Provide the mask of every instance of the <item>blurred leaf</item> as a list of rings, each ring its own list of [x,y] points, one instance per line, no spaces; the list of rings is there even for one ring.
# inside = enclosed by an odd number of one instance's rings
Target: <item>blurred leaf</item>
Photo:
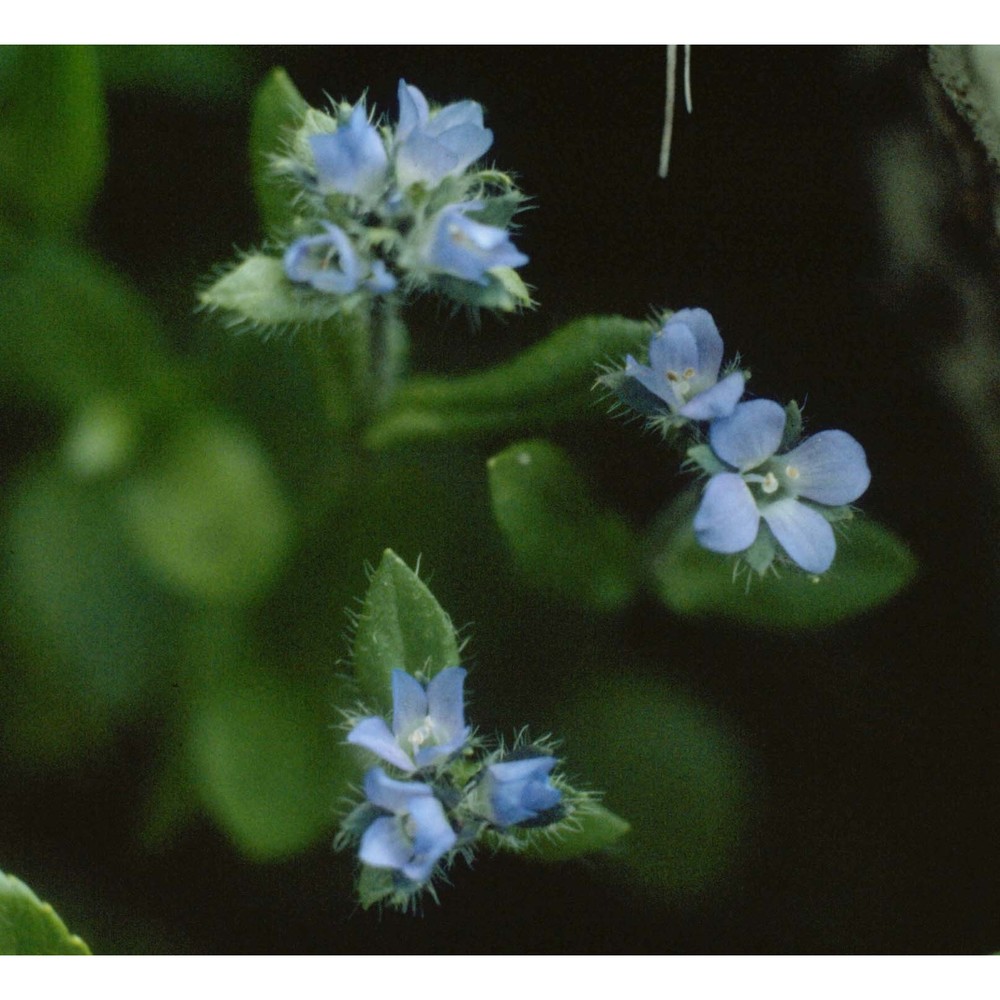
[[[270,584],[290,551],[294,526],[286,499],[265,455],[247,433],[211,417],[189,417],[169,435],[159,456],[129,480],[124,498],[125,526],[145,560],[163,581],[178,591],[204,601],[237,604],[256,599]]]
[[[837,551],[832,567],[821,576],[813,576],[789,567],[758,577],[734,579],[733,560],[701,548],[694,535],[691,518],[698,498],[690,493],[680,497],[664,518],[665,532],[656,531],[655,556],[652,567],[654,589],[667,606],[680,615],[719,617],[748,625],[778,629],[803,629],[827,626],[878,607],[904,588],[916,574],[917,562],[907,546],[887,529],[864,517],[852,518],[838,534]]]
[[[174,646],[177,607],[155,588],[122,538],[116,485],[80,482],[55,465],[43,466],[20,477],[9,494],[2,541],[6,558],[3,565],[4,628],[20,649],[18,684],[10,683],[5,700],[8,747],[28,764],[42,766],[57,761],[76,761],[94,753],[109,741],[116,723],[135,714],[150,695]]]
[[[498,266],[487,272],[488,283],[484,285],[450,276],[440,275],[435,278],[434,286],[451,299],[475,309],[490,309],[508,313],[529,307],[533,304],[527,287],[516,271],[509,267]]]
[[[344,695],[325,674],[288,663],[265,662],[230,624],[206,624],[190,645],[191,666],[196,688],[187,733],[187,747],[197,786],[208,809],[241,850],[256,860],[277,860],[303,850],[334,830],[338,803],[354,773],[354,762],[340,742],[332,706],[343,702]]]
[[[254,101],[250,135],[250,154],[254,188],[261,220],[266,231],[281,231],[289,227],[296,214],[293,207],[293,194],[271,170],[271,158],[280,153],[287,142],[289,133],[300,125],[308,105],[284,69],[274,68],[258,89]]]
[[[250,69],[246,52],[240,47],[228,45],[99,45],[97,49],[102,73],[109,89],[128,91],[143,89],[195,103],[243,100]]]
[[[562,450],[547,442],[538,440],[517,443],[489,460],[489,479],[494,515],[518,565],[528,581],[542,590],[610,612],[621,607],[631,598],[638,584],[640,564],[638,543],[628,525],[612,511],[599,507],[592,498],[587,484]]]
[[[390,550],[385,550],[379,566],[372,576],[358,620],[353,646],[353,658],[355,675],[363,691],[378,705],[386,703],[390,694],[392,669],[399,668],[413,674],[421,673],[429,677],[446,667],[460,664],[459,644],[450,619],[424,583]]]
[[[30,46],[3,46],[0,50],[0,206],[8,218],[20,223],[30,220],[44,228],[64,230],[80,226],[101,184],[107,155],[106,113],[95,51],[88,46],[34,45]]]
[[[522,856],[538,861],[563,861],[607,848],[631,830],[629,823],[601,805],[594,804],[585,811],[579,812],[574,818],[576,828],[564,832],[560,829],[559,836],[550,838],[540,834],[532,839],[529,846],[522,852]]]
[[[660,898],[682,898],[702,894],[723,880],[739,859],[746,826],[752,816],[751,771],[744,752],[726,724],[710,707],[660,681],[642,680],[635,664],[618,663],[612,673],[576,694],[568,703],[559,730],[564,735],[567,759],[597,787],[606,789],[606,805],[627,810],[631,829],[614,853],[613,863],[622,882],[649,890]],[[650,664],[662,673],[667,663]]]
[[[113,272],[88,253],[45,240],[20,240],[8,232],[0,232],[0,257],[5,261],[0,273],[0,366],[4,370],[3,393],[25,392],[66,409],[97,395],[154,396],[179,392],[181,377],[167,356],[161,332],[146,302]]]
[[[40,901],[30,888],[16,878],[0,872],[0,955],[89,955],[91,951],[82,939],[70,933],[50,904]]]
[[[370,429],[365,442],[371,447],[380,448],[423,439],[452,438],[520,430],[575,417],[604,409],[599,394],[592,391],[599,363],[616,362],[626,353],[649,342],[649,324],[613,316],[579,318],[509,361],[488,370],[456,378],[414,378],[400,388],[384,415]]]
[[[286,276],[282,259],[260,253],[249,255],[199,295],[201,303],[212,310],[218,309],[230,315],[226,318],[235,325],[246,324],[268,330],[341,318],[350,312],[350,298],[322,293],[295,285]]]

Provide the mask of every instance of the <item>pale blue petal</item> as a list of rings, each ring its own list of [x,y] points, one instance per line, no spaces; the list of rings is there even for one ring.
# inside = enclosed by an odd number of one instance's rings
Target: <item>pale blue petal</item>
[[[770,400],[759,399],[737,405],[731,415],[714,421],[710,426],[709,438],[713,451],[726,463],[744,472],[754,468],[775,453],[780,444],[784,429],[786,417],[784,409],[777,403]]]
[[[678,411],[681,415],[690,419],[707,421],[716,420],[731,415],[743,394],[745,383],[743,373],[733,372],[721,381],[695,396]]]
[[[686,370],[697,372],[698,357],[697,346],[694,335],[686,325],[678,324],[673,326],[669,323],[651,339],[649,351],[650,366],[657,374],[666,377],[669,370],[681,377]]]
[[[411,771],[415,769],[414,763],[399,745],[395,737],[381,717],[369,717],[358,722],[349,733],[346,740],[349,744],[361,746],[387,762],[405,771]]]
[[[789,496],[763,508],[761,513],[777,540],[795,563],[808,572],[817,574],[825,572],[832,563],[836,548],[834,532],[828,521],[817,512]]]
[[[396,176],[401,187],[405,189],[420,182],[431,188],[435,187],[447,176],[458,168],[459,157],[440,142],[420,131],[415,131],[398,149],[396,159]]]
[[[554,768],[557,762],[557,758],[550,756],[527,757],[519,760],[504,761],[490,765],[489,771],[496,781],[501,783],[514,782],[522,782],[532,777],[547,776]]]
[[[436,864],[456,843],[457,837],[447,818],[442,805],[436,798],[413,799],[410,805],[410,814],[413,824],[413,838],[411,856],[402,868],[403,874],[414,882],[422,883],[430,877]]]
[[[699,374],[717,378],[723,358],[723,342],[713,318],[707,310],[699,308],[689,308],[676,311],[667,322],[666,327],[670,327],[675,323],[683,324],[689,329],[695,340],[697,351],[697,362],[695,367]]]
[[[493,131],[472,125],[459,125],[444,132],[437,137],[437,141],[456,157],[456,164],[451,173],[459,173],[485,153],[493,143]]]
[[[409,813],[413,799],[433,797],[433,792],[430,786],[420,782],[404,781],[389,778],[382,768],[371,768],[365,775],[363,785],[365,794],[369,802],[378,807],[397,814]]]
[[[400,111],[396,134],[397,141],[401,142],[407,139],[413,130],[426,123],[429,117],[429,108],[427,100],[419,89],[414,86],[407,85],[401,78],[398,85],[398,98],[400,106]]]
[[[672,385],[665,377],[654,372],[652,368],[642,365],[629,355],[626,359],[625,375],[635,379],[646,389],[665,402],[673,411],[677,412],[680,402]]]
[[[427,688],[428,715],[437,734],[442,738],[442,742],[449,741],[462,737],[465,731],[463,688],[466,670],[457,666],[443,669],[431,680]]]
[[[362,862],[373,867],[401,870],[410,860],[412,853],[411,845],[403,829],[401,821],[398,817],[389,817],[383,816],[373,821],[362,836],[359,849],[359,857]]]
[[[863,494],[868,487],[871,477],[863,447],[850,435],[840,430],[822,431],[807,439],[780,459],[785,463],[786,476],[790,467],[799,474],[789,482],[797,494],[823,504],[835,506],[851,503]]]
[[[440,137],[447,131],[456,127],[467,126],[483,130],[483,111],[480,103],[470,100],[465,100],[447,105],[429,119],[425,129],[426,133],[435,137]]]
[[[309,139],[315,162],[320,188],[358,196],[372,196],[380,190],[387,176],[388,158],[380,133],[369,121],[363,103],[354,107],[349,122],[340,126],[336,132],[313,135]]]
[[[711,478],[705,489],[700,506],[694,518],[694,529],[699,544],[712,551],[728,554],[743,551],[751,545],[757,536],[760,515],[750,489],[737,473],[719,473]]]
[[[404,670],[394,668],[392,676],[393,718],[393,733],[398,737],[407,736],[415,729],[422,724],[428,713],[426,692],[421,684]]]

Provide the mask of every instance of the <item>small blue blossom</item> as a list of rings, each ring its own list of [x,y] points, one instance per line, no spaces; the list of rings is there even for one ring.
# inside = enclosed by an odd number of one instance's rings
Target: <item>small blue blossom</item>
[[[363,273],[358,257],[347,235],[340,227],[330,223],[323,223],[326,233],[298,239],[287,248],[284,255],[284,268],[287,276],[292,282],[305,283],[320,291],[344,295],[356,291],[360,285]]]
[[[790,558],[805,571],[818,574],[828,570],[837,548],[830,522],[815,507],[800,501],[831,507],[852,503],[866,491],[871,479],[863,447],[850,435],[840,430],[824,431],[808,438],[783,455],[776,454],[783,438],[787,413],[777,402],[762,399],[739,404],[730,416],[714,421],[709,427],[709,441],[716,456],[735,470],[716,473],[708,482],[694,520],[695,535],[702,546],[718,553],[735,553],[747,550],[757,537],[761,517]]]
[[[432,115],[427,100],[419,89],[400,80],[398,87],[400,114],[395,134],[396,142],[395,161],[397,182],[404,190],[419,182],[432,189],[447,177],[460,174],[492,146],[493,132],[483,127],[483,111],[478,103],[468,100],[447,105]]]
[[[359,257],[346,233],[339,227],[330,223],[323,223],[325,234],[298,239],[287,248],[284,255],[285,274],[294,282],[308,284],[319,291],[344,295],[363,287],[376,294],[384,294],[392,291],[398,283],[381,260],[375,260],[370,266]]]
[[[455,846],[457,837],[448,820],[444,808],[429,785],[417,782],[400,781],[389,778],[381,768],[374,768],[365,773],[364,789],[368,802],[388,814],[375,819],[362,835],[359,851],[360,860],[371,867],[397,870],[413,883],[422,884],[429,879],[438,861]]]
[[[334,191],[368,200],[376,198],[384,189],[388,173],[388,155],[378,130],[369,122],[364,105],[360,102],[353,109],[347,122],[331,133],[323,133],[310,136],[309,142],[315,162],[317,182],[320,190],[326,192]]]
[[[421,254],[423,263],[430,271],[452,276],[484,286],[489,285],[489,270],[498,267],[518,267],[528,262],[528,257],[515,248],[505,229],[481,223],[467,217],[465,213],[480,210],[485,206],[479,201],[470,201],[447,205],[430,220],[428,237]]]
[[[676,311],[652,338],[649,349],[649,366],[641,365],[631,355],[626,358],[625,375],[636,380],[647,390],[666,404],[672,414],[688,419],[702,421],[713,420],[730,415],[744,393],[744,375],[734,371],[719,382],[718,378],[723,356],[723,342],[713,318],[705,309],[692,308]]]
[[[393,723],[391,731],[383,718],[375,716],[362,719],[355,724],[347,736],[347,742],[367,749],[388,763],[406,772],[411,772],[447,759],[464,745],[470,733],[464,719],[463,687],[466,671],[460,667],[449,667],[440,671],[426,687],[403,670],[396,669],[392,671]]]
[[[487,806],[488,819],[497,827],[506,827],[535,820],[558,805],[563,797],[561,791],[552,785],[549,776],[558,760],[551,756],[532,756],[521,759],[504,761],[487,765],[482,782],[482,790]]]

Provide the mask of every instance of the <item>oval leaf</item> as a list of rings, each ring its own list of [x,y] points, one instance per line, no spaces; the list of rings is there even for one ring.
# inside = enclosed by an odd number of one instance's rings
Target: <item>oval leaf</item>
[[[16,878],[0,872],[0,955],[90,955],[90,949],[81,938],[70,933],[61,919],[50,905],[39,900],[29,887]]]
[[[666,516],[672,526],[660,546],[652,565],[653,587],[666,605],[679,614],[727,619],[747,625],[778,629],[804,629],[822,627],[859,615],[886,602],[913,578],[917,567],[915,557],[900,539],[874,521],[862,517],[849,519],[837,537],[837,551],[832,567],[821,576],[813,576],[788,566],[762,576],[734,579],[734,559],[702,549],[695,538],[691,520],[694,503],[688,494]]]
[[[599,507],[591,497],[586,483],[563,451],[548,442],[538,440],[518,443],[489,460],[489,481],[495,518],[525,578],[543,591],[610,612],[621,607],[633,596],[639,580],[640,561],[638,543],[628,525],[614,512]]]
[[[250,153],[254,189],[262,223],[268,231],[281,231],[289,227],[295,215],[292,195],[294,191],[287,190],[272,168],[272,158],[281,152],[287,143],[290,133],[300,125],[308,105],[284,69],[278,68],[273,69],[257,91],[253,107],[250,137]]]
[[[392,670],[398,668],[413,674],[421,673],[429,677],[446,667],[460,664],[460,645],[449,617],[423,582],[393,551],[386,550],[379,566],[373,575],[358,619],[353,648],[355,674],[364,692],[380,706],[389,702]]]
[[[624,354],[644,346],[650,338],[650,325],[616,316],[578,318],[511,360],[492,369],[457,378],[414,378],[400,389],[384,416],[372,426],[365,440],[370,447],[379,448],[425,439],[470,437],[479,434],[535,428],[540,424],[573,418],[590,411],[601,412],[600,397],[592,391],[598,364],[619,361]]]

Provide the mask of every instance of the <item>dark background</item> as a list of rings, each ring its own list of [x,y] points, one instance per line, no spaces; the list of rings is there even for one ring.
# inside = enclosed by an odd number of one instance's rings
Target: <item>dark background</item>
[[[459,866],[421,918],[360,912],[351,898],[349,864],[324,844],[287,863],[251,865],[204,819],[158,856],[141,851],[125,818],[141,810],[151,749],[145,732],[124,732],[113,764],[66,774],[19,775],[5,787],[0,837],[5,867],[31,883],[97,951],[300,952],[767,952],[989,952],[1000,947],[996,878],[998,851],[995,503],[972,445],[933,378],[936,341],[948,324],[950,302],[930,289],[912,303],[893,303],[886,294],[878,209],[869,171],[872,145],[882,129],[921,118],[922,51],[781,47],[695,47],[693,54],[693,116],[678,107],[669,179],[656,177],[664,85],[663,48],[326,47],[246,49],[244,86],[200,102],[133,87],[112,92],[110,172],[91,225],[91,241],[177,322],[176,351],[197,356],[223,330],[189,321],[194,287],[214,263],[258,242],[245,147],[252,89],[272,65],[283,65],[309,102],[360,96],[394,116],[400,75],[439,102],[479,99],[496,138],[489,155],[535,199],[515,241],[532,258],[523,273],[541,304],[533,315],[484,322],[475,335],[439,306],[418,306],[413,366],[424,371],[462,371],[500,360],[577,314],[616,313],[641,318],[662,307],[704,306],[753,371],[754,394],[805,399],[810,428],[843,427],[865,444],[874,478],[863,508],[906,539],[921,561],[918,581],[886,608],[821,634],[777,635],[679,622],[649,599],[610,622],[552,602],[531,606],[516,594],[497,606],[465,582],[438,575],[431,585],[457,622],[472,622],[475,655],[484,663],[474,702],[485,729],[523,719],[554,729],[573,686],[565,665],[613,629],[622,677],[655,684],[662,676],[727,720],[747,762],[748,803],[738,854],[724,878],[703,892],[674,897],[633,881],[611,858],[539,868],[508,857],[481,858],[472,873]],[[677,485],[672,462],[653,438],[618,422],[599,421],[554,435],[582,456],[603,494],[638,525],[651,518]],[[7,422],[11,462],[45,440],[46,426],[17,413]],[[554,673],[519,695],[514,672],[525,661]],[[565,736],[567,757],[587,760],[586,735],[578,725]],[[607,787],[609,805],[627,817],[633,805]],[[640,768],[647,751],[630,747],[628,759]]]

